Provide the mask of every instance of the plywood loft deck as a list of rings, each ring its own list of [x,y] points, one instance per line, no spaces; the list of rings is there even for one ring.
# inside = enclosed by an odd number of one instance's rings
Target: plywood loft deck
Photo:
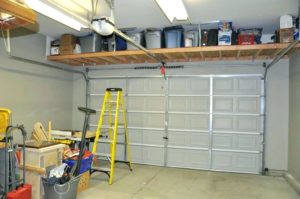
[[[1,21],[1,18],[0,21],[0,29],[6,30],[9,29],[17,28],[18,27],[36,23],[36,13],[31,9],[26,7],[18,2],[6,0],[0,0],[0,13],[7,14],[11,15],[11,18],[9,20]]]
[[[284,49],[290,45],[288,43],[282,44],[271,44],[249,45],[225,46],[217,46],[199,47],[183,48],[161,49],[157,49],[149,50],[153,53],[157,55],[167,62],[176,62],[211,61],[234,60],[251,60],[272,59],[277,55]],[[80,66],[116,64],[130,64],[153,63],[157,62],[150,57],[144,52],[140,50],[134,50],[130,51],[103,52],[91,53],[76,54],[66,55],[62,55],[48,56],[48,60],[70,65],[75,66]],[[300,43],[295,48],[300,48]]]

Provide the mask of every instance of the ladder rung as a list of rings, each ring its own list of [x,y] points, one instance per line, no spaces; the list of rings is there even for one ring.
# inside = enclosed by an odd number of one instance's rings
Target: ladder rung
[[[117,114],[113,113],[109,114],[110,113],[104,113],[103,116],[115,116]]]
[[[117,101],[116,101],[110,100],[112,101],[106,101],[106,103],[117,103]]]
[[[114,127],[113,126],[103,125],[101,126],[101,130],[102,128],[107,129],[113,129]]]
[[[99,139],[98,142],[101,143],[112,143],[113,141],[112,140],[104,139]]]
[[[103,112],[115,112],[115,110],[110,111],[106,110]],[[121,110],[119,110],[119,112],[124,112]]]
[[[95,156],[106,157],[111,157],[111,154],[105,153],[94,153]]]

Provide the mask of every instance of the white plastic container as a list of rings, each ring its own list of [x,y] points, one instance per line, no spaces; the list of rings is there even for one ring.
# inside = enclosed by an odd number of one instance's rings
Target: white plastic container
[[[293,27],[293,17],[290,15],[284,15],[280,17],[280,29],[294,28]]]
[[[185,47],[194,47],[199,46],[199,31],[195,30],[191,30],[189,31],[185,31],[184,34],[184,41]]]
[[[143,35],[143,33],[142,32],[138,32],[136,33],[127,33],[127,34],[134,42],[139,44],[142,45]],[[134,46],[128,43],[127,44],[127,50],[136,50],[139,49]]]
[[[145,32],[146,44],[146,48],[150,49],[161,48],[161,34],[162,34],[160,30],[155,29],[153,30],[148,30]]]

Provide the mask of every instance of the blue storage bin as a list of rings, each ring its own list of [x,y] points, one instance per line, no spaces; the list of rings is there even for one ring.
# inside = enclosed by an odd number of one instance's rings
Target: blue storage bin
[[[177,27],[172,27],[166,28],[164,29],[165,43],[165,47],[168,48],[178,48],[183,47],[183,28],[179,26],[175,26]]]
[[[116,51],[122,51],[127,49],[127,44],[126,40],[125,40],[122,38],[116,35],[115,34],[116,49]]]
[[[92,154],[88,157],[83,157],[82,161],[81,162],[80,171],[79,173],[81,174],[91,169],[91,167],[93,159],[93,155]],[[72,168],[74,165],[76,161],[77,160],[69,159],[65,159],[64,161],[63,159],[63,163],[65,163]]]

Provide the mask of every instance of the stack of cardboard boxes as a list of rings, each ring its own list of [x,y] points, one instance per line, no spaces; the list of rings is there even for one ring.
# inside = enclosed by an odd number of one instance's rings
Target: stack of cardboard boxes
[[[65,34],[61,36],[60,42],[59,53],[62,55],[69,54],[73,54],[76,44],[76,37],[73,35],[69,34]]]
[[[283,15],[285,16],[281,16],[280,21],[280,30],[277,32],[278,36],[277,34],[278,41],[276,42],[282,43],[286,43],[293,42],[294,40],[294,32],[293,17],[289,15]]]

